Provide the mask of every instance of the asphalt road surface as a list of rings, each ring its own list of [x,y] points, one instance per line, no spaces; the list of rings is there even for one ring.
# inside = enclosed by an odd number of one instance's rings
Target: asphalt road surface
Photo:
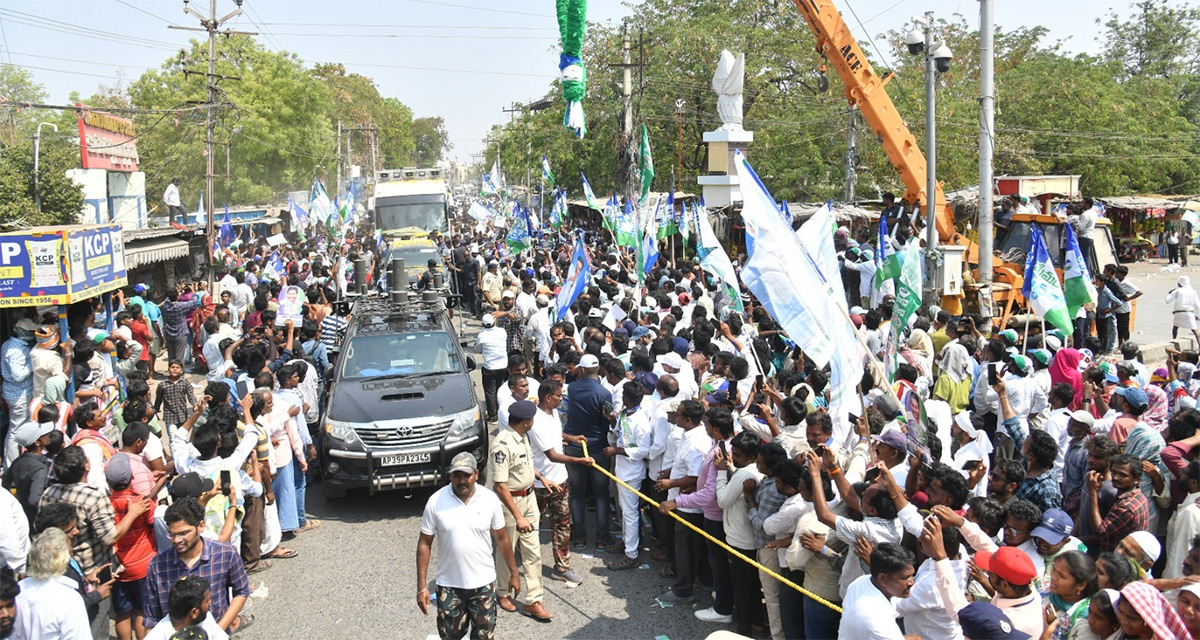
[[[254,592],[248,612],[256,617],[254,625],[236,636],[241,640],[275,640],[286,638],[424,639],[437,636],[435,611],[424,617],[415,603],[417,590],[415,560],[422,510],[433,489],[386,492],[370,496],[364,492],[351,492],[345,499],[326,501],[321,484],[310,486],[307,495],[308,513],[320,519],[323,525],[284,544],[300,553],[295,559],[273,560],[273,568],[250,576]],[[620,553],[595,554],[592,535],[583,554],[572,552],[572,566],[585,580],[576,588],[550,579],[553,563],[548,529],[542,524],[544,605],[554,616],[551,623],[541,623],[517,613],[498,611],[497,638],[559,638],[700,639],[719,629],[732,629],[732,625],[718,625],[697,621],[693,612],[711,606],[711,594],[696,593],[698,600],[694,605],[662,609],[654,598],[670,588],[670,580],[657,574],[663,563],[652,561],[643,550],[642,567],[620,572],[607,571],[605,561],[620,558]],[[479,326],[469,321],[462,334],[472,338]],[[436,575],[436,542],[429,574],[431,581]],[[482,387],[476,371],[476,391],[482,399]]]

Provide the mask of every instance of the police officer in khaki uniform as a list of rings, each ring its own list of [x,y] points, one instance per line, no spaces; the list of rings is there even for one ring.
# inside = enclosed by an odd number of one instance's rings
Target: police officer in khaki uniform
[[[525,400],[514,402],[509,408],[509,428],[500,431],[492,441],[489,457],[487,475],[489,486],[504,505],[505,527],[511,541],[521,552],[521,560],[526,582],[524,613],[541,622],[550,622],[552,616],[542,605],[542,564],[538,525],[540,517],[533,486],[537,473],[534,467],[533,454],[526,436],[532,427],[537,408],[534,403]],[[497,591],[508,584],[510,575],[506,565],[497,559]],[[517,607],[506,594],[501,594],[498,603],[501,608],[510,612],[516,611]]]

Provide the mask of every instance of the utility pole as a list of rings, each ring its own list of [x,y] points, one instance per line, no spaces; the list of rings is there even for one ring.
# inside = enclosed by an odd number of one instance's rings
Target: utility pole
[[[857,134],[858,112],[857,107],[852,105],[849,110],[849,125],[847,143],[846,170],[844,197],[845,202],[852,204],[855,202],[856,182],[857,144]]]
[[[373,177],[378,168],[377,163],[377,132],[376,128],[373,124],[369,124],[369,134],[371,161],[371,176]]]
[[[994,82],[994,8],[992,0],[980,0],[980,117],[979,150],[978,274],[977,280],[980,285],[980,306],[983,317],[990,317],[992,309],[993,249],[993,193],[994,113],[995,107]]]
[[[223,17],[217,17],[217,0],[209,0],[209,14],[205,16],[189,6],[185,0],[184,11],[200,21],[201,28],[170,25],[169,28],[200,32],[206,32],[208,36],[208,67],[206,77],[206,84],[208,92],[206,127],[206,172],[205,179],[206,211],[206,236],[211,239],[215,235],[214,166],[214,147],[215,113],[217,97],[217,83],[219,79],[241,79],[233,76],[217,76],[216,71],[216,37],[219,33],[227,36],[234,35],[258,35],[254,32],[244,32],[227,29],[221,31],[221,26],[230,20],[242,14],[241,8],[242,0],[235,0],[238,8]],[[215,267],[214,260],[209,259],[208,282],[210,293],[215,281]]]
[[[337,123],[336,144],[335,142],[337,171],[336,176],[336,182],[334,186],[335,194],[336,195],[341,183],[343,172],[342,149],[341,143],[342,139],[342,123],[340,118]]]
[[[623,77],[622,92],[624,108],[623,133],[627,136],[633,136],[632,91],[631,62],[631,44],[627,28],[623,25],[622,34],[622,55]]]

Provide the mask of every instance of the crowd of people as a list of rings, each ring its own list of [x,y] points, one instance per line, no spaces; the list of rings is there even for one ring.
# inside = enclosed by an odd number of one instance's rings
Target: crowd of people
[[[0,372],[5,419],[0,529],[0,636],[27,639],[109,638],[114,629],[117,639],[225,638],[250,628],[255,616],[246,612],[255,574],[299,555],[285,543],[321,525],[305,511],[306,487],[316,452],[313,441],[326,385],[347,324],[346,269],[359,255],[378,251],[373,238],[352,238],[337,244],[294,242],[275,252],[262,238],[218,253],[214,292],[202,281],[179,283],[162,292],[139,283],[112,295],[112,318],[98,298],[72,304],[62,325],[55,312],[30,307],[15,310],[9,338],[0,345]]]
[[[435,603],[442,638],[490,638],[508,611],[552,622],[543,592],[539,522],[547,520],[553,579],[577,584],[585,580],[571,564],[576,553],[607,553],[607,569],[616,573],[651,562],[670,589],[644,596],[648,603],[726,626],[745,636],[776,638],[1200,638],[1200,469],[1199,352],[1169,349],[1166,365],[1150,370],[1129,334],[1130,305],[1140,294],[1117,264],[1098,270],[1099,301],[1083,310],[1073,336],[1048,326],[1006,327],[978,314],[926,306],[895,331],[891,289],[874,284],[875,230],[835,234],[849,313],[863,344],[866,372],[856,390],[863,410],[839,417],[831,406],[831,369],[815,365],[752,295],[732,299],[686,246],[674,253],[665,241],[658,262],[646,270],[604,230],[573,221],[590,253],[590,283],[561,313],[555,306],[571,268],[573,237],[550,236],[537,248],[512,256],[485,230],[438,239],[468,313],[478,316],[487,419],[499,430],[484,461],[462,453],[451,465],[449,483],[426,503],[418,546],[417,599],[422,612]],[[886,212],[897,245],[920,231],[902,210]],[[1072,225],[1095,214],[1087,203],[1072,210]],[[1183,280],[1188,313],[1195,327],[1195,294]],[[427,576],[434,540],[439,541],[436,577]],[[657,509],[624,486],[651,497]]]

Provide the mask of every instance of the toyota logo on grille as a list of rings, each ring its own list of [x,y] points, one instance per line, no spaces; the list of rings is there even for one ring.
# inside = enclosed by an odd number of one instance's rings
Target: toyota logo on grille
[[[396,431],[397,436],[401,438],[406,438],[410,437],[413,433],[413,427],[409,426],[401,426]]]

